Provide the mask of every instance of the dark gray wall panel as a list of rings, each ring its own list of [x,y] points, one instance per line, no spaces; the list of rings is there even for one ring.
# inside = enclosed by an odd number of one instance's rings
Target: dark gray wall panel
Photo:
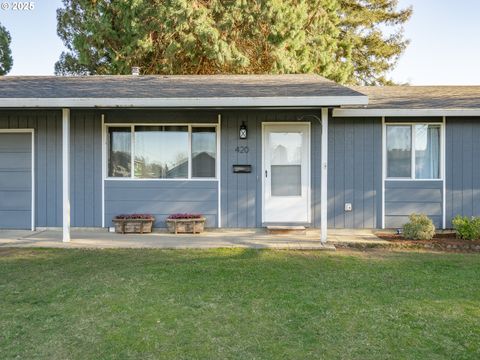
[[[70,168],[71,174],[71,224],[75,227],[100,227],[102,224],[102,153],[101,145],[102,140],[101,135],[101,112],[90,110],[71,110],[71,164]]]
[[[402,226],[409,221],[409,217],[407,216],[390,216],[385,218],[386,224],[388,219],[388,226],[387,224],[386,227],[387,228],[395,229],[404,227]],[[436,228],[441,229],[442,220],[442,216],[432,215],[428,216],[432,221],[434,224]]]
[[[29,133],[0,133],[0,229],[31,229],[32,195],[32,186],[31,182],[32,166],[32,135]]]
[[[146,213],[153,214],[156,219],[155,227],[165,227],[165,218],[169,215],[175,213],[202,213],[207,219],[207,227],[216,227],[218,203],[217,197],[218,193],[218,185],[217,181],[150,181],[107,180],[105,187],[105,196],[106,226],[112,226],[111,220],[117,215],[125,213]]]
[[[385,183],[385,228],[395,228],[400,227],[408,221],[408,216],[414,213],[419,214],[426,214],[431,218],[437,228],[442,228],[443,198],[443,181],[399,181],[387,180]]]
[[[199,110],[145,110],[114,109],[102,111],[105,116],[105,123],[171,123],[175,124],[180,123],[191,123],[195,122],[208,123],[217,123],[219,111]]]
[[[332,228],[376,228],[381,226],[381,204],[382,158],[381,154],[382,148],[382,127],[380,118],[331,118],[329,125],[329,152],[328,159],[329,163],[328,178],[328,225]],[[345,203],[352,203],[352,212],[345,212]]]
[[[446,120],[446,219],[448,229],[452,226],[451,220],[457,215],[468,216],[480,216],[480,118],[476,117],[460,118],[448,117]]]
[[[36,218],[35,222],[37,227],[56,227],[61,226],[61,216],[62,197],[61,176],[62,172],[61,165],[61,112],[53,110],[2,110],[0,113],[0,129],[24,129],[29,128],[35,130],[35,176],[36,180],[35,187],[36,199],[35,197],[36,210],[35,212]],[[28,176],[18,180],[12,179],[7,176],[1,176],[0,182],[15,181],[13,182],[30,181]],[[30,221],[27,226],[30,227]],[[13,219],[10,221],[17,221]]]

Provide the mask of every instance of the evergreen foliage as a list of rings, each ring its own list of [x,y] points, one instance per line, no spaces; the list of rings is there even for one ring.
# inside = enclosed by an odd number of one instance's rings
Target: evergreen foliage
[[[225,73],[248,74],[316,73],[338,82],[346,84],[387,84],[386,73],[391,70],[408,43],[403,36],[402,25],[410,18],[411,8],[398,10],[398,0],[268,0],[262,1],[228,0],[63,0],[63,8],[57,10],[57,32],[69,51],[62,54],[55,66],[55,72],[60,75],[75,74],[130,74],[132,66],[140,66],[143,74],[212,74]]]
[[[0,24],[0,75],[6,75],[11,69],[13,65],[13,60],[10,47],[11,42],[11,38],[10,34],[5,27]]]

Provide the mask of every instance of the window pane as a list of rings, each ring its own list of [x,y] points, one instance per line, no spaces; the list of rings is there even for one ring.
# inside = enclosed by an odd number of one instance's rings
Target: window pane
[[[216,140],[216,131],[215,127],[192,127],[192,177],[201,177],[214,178],[216,175],[216,149],[217,145]]]
[[[301,165],[272,165],[271,168],[272,173],[271,176],[271,186],[272,196],[301,196]]]
[[[270,146],[272,150],[271,153],[271,162],[273,165],[294,164],[301,164],[302,153],[302,133],[298,132],[279,132],[275,133],[273,132],[269,134]]]
[[[142,178],[188,178],[188,127],[184,126],[135,126],[135,177]]]
[[[108,174],[109,177],[131,177],[131,129],[128,127],[108,127],[108,145],[109,151]]]
[[[436,179],[440,178],[440,172],[439,168],[440,160],[440,125],[415,125],[415,175],[417,179]]]
[[[411,176],[411,126],[395,126],[389,125],[386,129],[387,135],[386,133],[387,159],[387,177],[392,178],[410,178]]]

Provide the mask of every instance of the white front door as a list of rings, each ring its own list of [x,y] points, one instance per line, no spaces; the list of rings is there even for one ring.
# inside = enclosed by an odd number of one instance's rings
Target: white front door
[[[280,124],[263,124],[263,188],[264,192],[263,211],[263,223],[302,223],[310,221],[310,123],[298,123]]]

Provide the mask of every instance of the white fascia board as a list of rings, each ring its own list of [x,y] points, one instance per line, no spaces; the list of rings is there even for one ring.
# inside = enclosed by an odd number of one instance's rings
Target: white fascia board
[[[305,107],[355,105],[364,105],[368,104],[368,96],[320,96],[300,97],[284,96],[282,97],[233,97],[199,98],[0,98],[0,108],[55,108],[59,107],[66,108],[113,108],[158,107],[183,108],[187,107],[198,108],[248,107]]]
[[[426,117],[431,116],[480,116],[480,108],[476,109],[407,109],[409,108],[401,109],[367,109],[369,108],[361,109],[362,108],[354,109],[346,109],[338,108],[333,110],[333,117],[401,117],[422,116]]]

